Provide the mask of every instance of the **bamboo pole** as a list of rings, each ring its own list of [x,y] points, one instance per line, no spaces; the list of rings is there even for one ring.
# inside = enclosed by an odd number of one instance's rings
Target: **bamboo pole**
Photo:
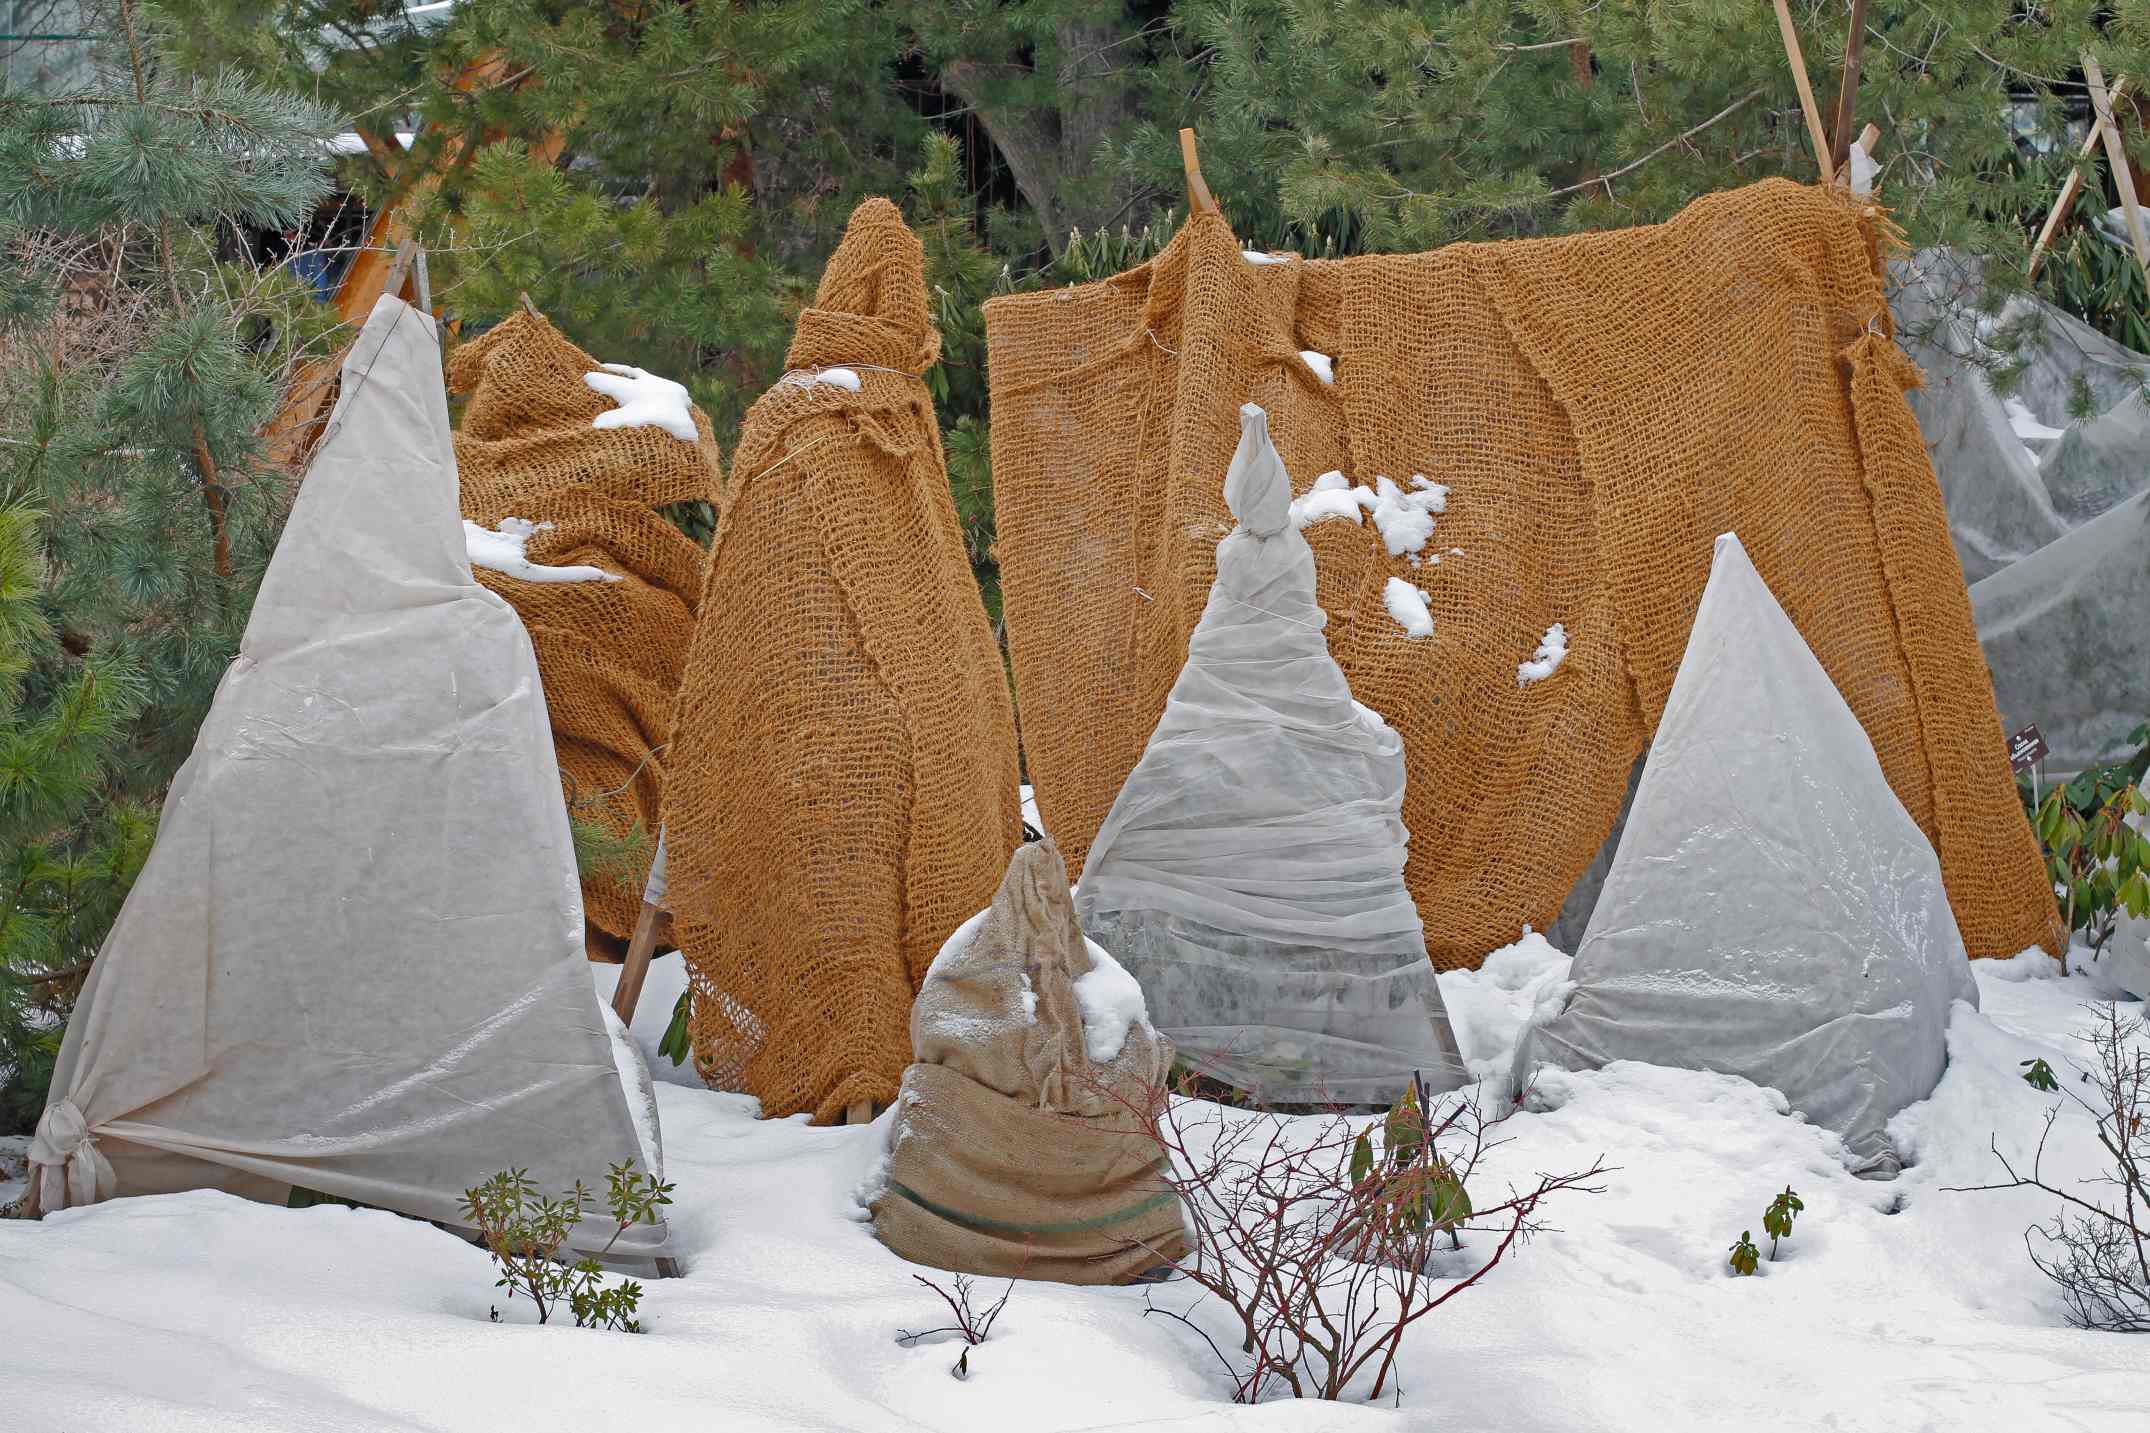
[[[652,956],[657,934],[663,915],[666,886],[666,845],[664,833],[660,828],[657,846],[646,883],[640,912],[632,933],[613,1001],[613,1008],[623,1025],[631,1027]]]
[[[1823,126],[1788,5],[1788,0],[1773,0],[1784,45],[1810,135],[1822,182],[1827,184],[1833,181],[1835,173],[1828,138]]]
[[[1849,164],[1849,150],[1853,143],[1852,130],[1856,108],[1856,97],[1860,79],[1868,0],[1852,0],[1842,74],[1830,131],[1833,162],[1840,170]]]
[[[2102,72],[2094,56],[2085,51],[2081,60],[2116,186],[2119,191],[2128,229],[2138,260],[2146,275],[2150,277],[2150,232],[2146,232],[2145,222]]]
[[[2027,277],[2035,279],[2046,249],[2080,192],[2083,182],[2080,166],[2100,145],[2103,126],[2094,106],[2090,125],[2077,156],[2077,167],[2071,170],[2036,239],[2029,260]],[[2128,77],[2116,76],[2109,92],[2110,101],[2117,106],[2126,91]]]
[[[1221,214],[1221,208],[1215,200],[1200,171],[1194,129],[1182,127],[1178,132],[1191,215],[1199,213]]]

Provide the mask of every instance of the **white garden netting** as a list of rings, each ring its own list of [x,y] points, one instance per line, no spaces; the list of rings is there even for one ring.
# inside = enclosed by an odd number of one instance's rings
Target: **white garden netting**
[[[1408,836],[1400,817],[1405,775],[1401,737],[1355,700],[1324,639],[1325,615],[1315,603],[1313,553],[1290,519],[1291,485],[1260,408],[1249,403],[1223,492],[1238,525],[1218,546],[1217,577],[1160,721],[1089,849],[1076,900],[1082,927],[1141,981],[1152,1020],[1194,1068],[1276,1103],[1390,1103],[1417,1072],[1437,1091],[1458,1087],[1465,1076],[1402,873]]]

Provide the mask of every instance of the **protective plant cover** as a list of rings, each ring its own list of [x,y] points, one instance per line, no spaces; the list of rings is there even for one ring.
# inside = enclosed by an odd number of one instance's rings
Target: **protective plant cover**
[[[1945,1035],[1953,1000],[1977,1005],[1977,991],[1930,845],[1890,790],[1866,734],[1732,534],[1717,538],[1712,569],[1607,882],[1577,953],[1562,1003],[1536,1014],[1517,1045],[1517,1088],[1540,1062],[1583,1069],[1622,1059],[1729,1073],[1781,1091],[1795,1110],[1842,1135],[1855,1172],[1888,1178],[1900,1167],[1883,1129],[1892,1114],[1931,1093],[1946,1064]]]
[[[1400,817],[1405,778],[1402,738],[1358,702],[1327,648],[1311,549],[1290,519],[1291,483],[1258,405],[1241,408],[1242,436],[1224,481],[1225,502],[1239,524],[1218,546],[1216,582],[1160,721],[1089,849],[1076,901],[1082,925],[1141,981],[1153,1019],[1195,1069],[1279,1103],[1390,1103],[1418,1071],[1435,1091],[1456,1088],[1466,1077],[1403,874],[1408,834]]]
[[[2048,743],[2047,774],[2057,778],[2115,758],[2127,751],[2126,736],[2150,716],[2150,491],[2146,491],[1972,587],[1971,601],[1992,674],[2000,718],[2009,731],[2036,722]]]
[[[785,376],[753,404],[740,435],[679,692],[666,802],[668,900],[694,977],[690,1030],[697,1068],[713,1086],[754,1094],[771,1118],[805,1111],[826,1124],[858,1101],[892,1102],[910,1057],[907,1018],[919,982],[950,931],[990,901],[1021,834],[1013,700],[955,510],[926,372],[938,361],[939,337],[929,318],[921,242],[886,198],[859,205],[796,329]]]
[[[690,406],[694,442],[654,424],[594,427],[620,409],[584,380],[603,366],[534,311],[525,310],[456,348],[447,367],[451,391],[468,396],[462,426],[455,436],[462,516],[490,529],[513,517],[539,525],[526,553],[538,565],[599,567],[615,580],[565,583],[529,581],[481,567],[473,575],[516,608],[537,653],[562,781],[575,813],[623,837],[638,824],[652,845],[662,823],[673,708],[703,589],[702,548],[656,510],[664,504],[719,500],[720,455],[706,414]],[[594,871],[582,886],[585,915],[594,930],[612,938],[592,946],[620,954],[640,912],[640,882]]]
[[[1772,180],[1698,199],[1667,222],[1637,228],[1334,260],[1250,263],[1223,218],[1199,214],[1150,263],[1091,284],[994,298],[986,306],[996,538],[1027,770],[1046,824],[1076,868],[1162,714],[1210,594],[1218,538],[1230,527],[1215,481],[1239,439],[1238,404],[1261,403],[1287,468],[1309,488],[1331,469],[1356,486],[1422,475],[1450,491],[1429,546],[1396,552],[1372,521],[1317,521],[1306,529],[1332,653],[1358,700],[1380,712],[1405,743],[1409,886],[1437,967],[1470,967],[1530,925],[1546,929],[1601,846],[1670,692],[1718,533],[1735,529],[1871,739],[1893,790],[1936,847],[1968,948],[1983,956],[2062,946],[2050,885],[2016,793],[1935,475],[1904,396],[1918,374],[1892,341],[1879,261],[1887,233],[1871,209],[1835,190]],[[1432,635],[1411,637],[1384,609],[1390,577],[1428,593]],[[1518,669],[1555,622],[1568,634],[1567,658],[1547,679],[1519,686]],[[1327,383],[1301,353],[1329,359]]]
[[[92,971],[68,1028],[31,1154],[34,1200],[45,1212],[108,1198],[207,1187],[280,1202],[294,1186],[455,1225],[461,1193],[501,1170],[524,1167],[548,1194],[644,1155],[613,1046],[587,971],[574,857],[534,655],[514,611],[471,578],[456,502],[456,474],[433,320],[384,296],[349,353],[340,396],[263,581],[243,642],[165,805],[155,846]],[[668,1239],[662,1223],[632,1228],[614,1252],[654,1256]]]
[[[1178,1198],[1161,1177],[1162,1154],[1146,1125],[1165,1096],[1174,1051],[1146,1019],[1138,987],[1102,948],[1085,940],[1075,918],[1064,863],[1049,839],[1019,847],[991,906],[957,929],[932,962],[909,1021],[916,1059],[903,1076],[886,1167],[870,1205],[881,1241],[907,1260],[956,1271],[1084,1284],[1121,1283],[1184,1255],[1186,1244]]]
[[[1906,393],[1933,463],[1966,579],[1974,584],[2110,509],[2150,483],[2150,407],[2144,403],[2143,384],[2150,379],[2150,358],[2125,348],[2033,294],[2017,293],[1988,315],[1981,264],[1951,249],[1927,249],[1892,263],[1890,301],[1904,350],[1923,370],[1924,382]],[[2004,397],[1988,368],[2010,372]],[[2078,401],[2088,404],[2087,416],[2076,417]]]

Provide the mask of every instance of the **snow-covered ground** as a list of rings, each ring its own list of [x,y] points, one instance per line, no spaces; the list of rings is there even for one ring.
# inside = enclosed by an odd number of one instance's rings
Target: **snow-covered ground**
[[[634,1030],[655,1070],[685,1278],[646,1284],[642,1337],[535,1325],[526,1303],[502,1304],[480,1251],[412,1220],[330,1206],[288,1211],[205,1193],[113,1202],[0,1229],[0,1426],[45,1430],[746,1430],[1142,1430],[1148,1433],[1409,1428],[1565,1433],[1587,1430],[2133,1430],[2150,1428],[2150,1339],[2075,1332],[2025,1255],[2021,1230],[2051,1212],[2039,1195],[1949,1193],[1995,1174],[1987,1140],[2025,1147],[2054,1098],[2023,1083],[2018,1062],[2042,1056],[2067,1080],[2100,987],[2036,955],[1977,965],[1983,1012],[1958,1009],[1944,1083],[1891,1127],[1913,1165],[1894,1183],[1864,1183],[1843,1173],[1832,1136],[1786,1115],[1775,1093],[1729,1078],[1625,1064],[1589,1074],[1547,1074],[1484,1177],[1617,1165],[1604,1192],[1547,1207],[1557,1227],[1421,1326],[1406,1346],[1402,1408],[1305,1404],[1230,1405],[1210,1354],[1186,1327],[1143,1315],[1144,1291],[1021,1284],[961,1383],[946,1340],[901,1348],[895,1332],[943,1323],[938,1300],[874,1239],[853,1199],[884,1131],[758,1121],[751,1100],[702,1090],[654,1054],[681,980],[677,956],[656,964]],[[1468,1059],[1481,1075],[1501,1070],[1523,1017],[1566,960],[1535,939],[1440,982]],[[1728,1277],[1725,1250],[1788,1182],[1806,1202],[1793,1238],[1756,1278]],[[2086,1121],[2063,1117],[2048,1151],[2048,1172],[2092,1168]],[[1156,1297],[1184,1309],[1195,1292],[1174,1284]]]

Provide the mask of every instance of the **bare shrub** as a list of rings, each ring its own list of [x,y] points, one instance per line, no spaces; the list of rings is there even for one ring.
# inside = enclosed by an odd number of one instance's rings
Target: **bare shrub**
[[[2058,1287],[2072,1324],[2085,1329],[2150,1333],[2150,1046],[2143,1043],[2150,1026],[2142,1016],[2123,1018],[2116,1003],[2095,1007],[2101,1020],[2084,1039],[2093,1054],[2076,1082],[2059,1081],[2059,1092],[2091,1116],[2110,1167],[2067,1188],[2048,1180],[2043,1169],[2045,1150],[2063,1105],[2050,1108],[2027,1171],[2020,1171],[1993,1141],[1992,1149],[2007,1178],[1965,1192],[2033,1188],[2059,1199],[2062,1205],[2049,1222],[2031,1225],[2024,1237],[2034,1265]]]
[[[1485,1156],[1505,1142],[1494,1137],[1504,1116],[1488,1117],[1468,1098],[1431,1105],[1421,1087],[1410,1090],[1384,1120],[1331,1113],[1294,1117],[1156,1095],[1148,1115],[1169,1182],[1184,1205],[1193,1250],[1171,1266],[1208,1297],[1180,1310],[1161,1307],[1153,1293],[1149,1308],[1197,1331],[1232,1378],[1234,1401],[1250,1404],[1274,1395],[1337,1400],[1370,1375],[1369,1401],[1389,1388],[1406,1331],[1482,1280],[1513,1248],[1544,1227],[1538,1216],[1543,1200],[1563,1191],[1601,1192],[1602,1161],[1579,1173],[1538,1175],[1490,1203],[1483,1192]],[[1238,1329],[1238,1349],[1228,1353],[1191,1317],[1210,1299],[1223,1306]]]

